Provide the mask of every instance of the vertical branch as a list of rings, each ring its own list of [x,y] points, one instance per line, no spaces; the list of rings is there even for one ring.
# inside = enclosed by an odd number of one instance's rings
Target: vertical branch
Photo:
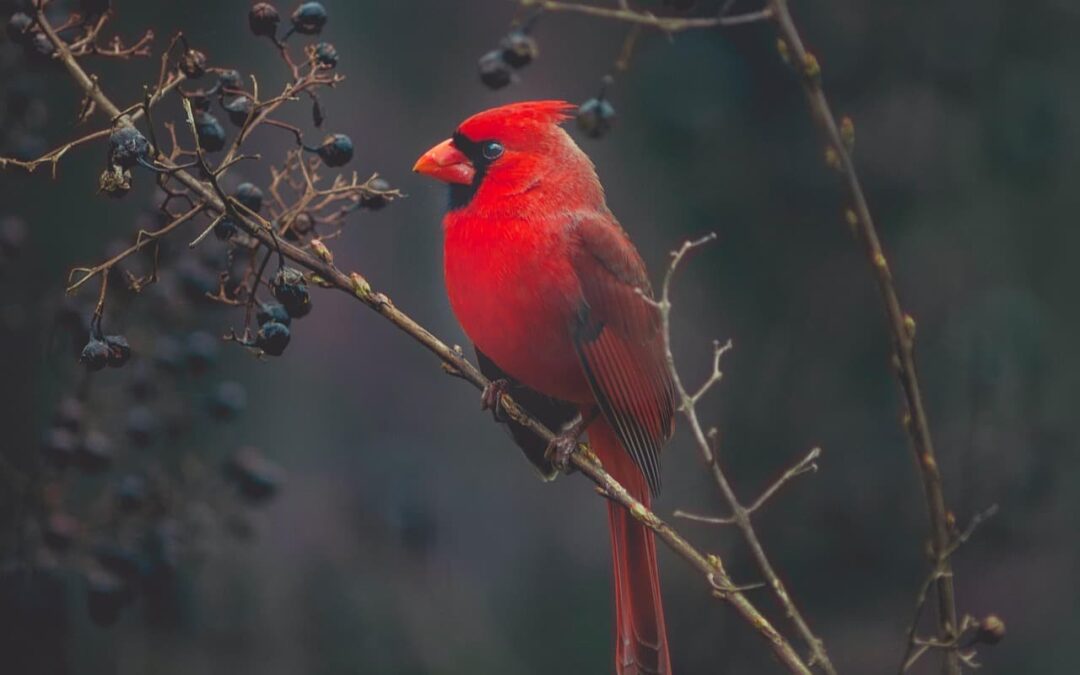
[[[842,126],[838,125],[821,86],[820,66],[815,56],[806,50],[788,8],[787,0],[769,0],[782,40],[781,45],[798,71],[813,117],[826,138],[828,159],[843,175],[851,202],[847,217],[863,243],[885,311],[894,349],[893,364],[900,382],[906,406],[903,426],[909,437],[921,478],[929,515],[933,564],[940,574],[936,575],[940,636],[943,642],[955,641],[958,628],[955,594],[951,565],[947,554],[950,544],[949,516],[944,496],[941,476],[930,432],[914,358],[915,320],[903,311],[882,245],[849,150],[855,130],[848,119]],[[951,675],[960,674],[960,663],[956,650],[946,650],[945,672]]]

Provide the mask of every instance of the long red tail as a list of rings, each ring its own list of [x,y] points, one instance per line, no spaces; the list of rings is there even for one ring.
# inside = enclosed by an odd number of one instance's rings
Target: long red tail
[[[671,675],[671,667],[661,595],[653,532],[642,525],[621,505],[609,502],[609,522],[613,563],[615,609],[616,675]],[[643,474],[620,444],[615,434],[604,419],[599,419],[589,427],[590,444],[609,473],[646,507],[650,506],[650,493]]]

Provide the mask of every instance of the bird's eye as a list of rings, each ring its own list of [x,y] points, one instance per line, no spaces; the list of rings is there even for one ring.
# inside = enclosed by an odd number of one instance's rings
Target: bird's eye
[[[489,141],[482,146],[482,153],[485,159],[490,160],[494,160],[500,157],[504,152],[504,147],[499,143],[495,141]]]

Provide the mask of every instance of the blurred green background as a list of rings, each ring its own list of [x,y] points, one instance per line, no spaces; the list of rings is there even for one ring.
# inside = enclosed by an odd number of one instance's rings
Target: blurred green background
[[[260,364],[235,345],[222,345],[217,368],[167,385],[176,395],[153,409],[166,417],[184,400],[183,431],[144,450],[118,446],[118,471],[214,466],[241,445],[256,445],[289,473],[279,498],[261,508],[231,512],[197,489],[180,505],[204,516],[177,536],[177,563],[164,597],[147,594],[108,629],[87,620],[79,554],[61,560],[29,554],[26,521],[37,513],[38,448],[60,399],[82,389],[96,425],[120,438],[132,404],[124,393],[132,371],[110,370],[84,379],[54,321],[69,268],[103,259],[109,241],[130,239],[153,196],[147,177],[121,202],[96,195],[103,146],[72,152],[53,181],[46,174],[0,173],[0,216],[19,215],[29,225],[25,251],[4,263],[0,297],[0,416],[6,482],[0,485],[6,589],[0,599],[0,672],[25,673],[432,673],[598,673],[611,671],[608,538],[602,504],[579,476],[541,484],[500,429],[479,413],[478,392],[441,372],[433,356],[339,292],[317,292],[284,357]],[[792,7],[838,114],[852,115],[858,132],[855,154],[907,310],[918,322],[917,352],[950,504],[961,524],[995,502],[1002,509],[955,558],[961,612],[1004,617],[1009,637],[981,654],[985,673],[1076,673],[1080,544],[1076,405],[1080,375],[1073,255],[1080,194],[1080,5],[1062,0],[921,0],[905,3],[793,0]],[[720,241],[695,257],[677,282],[675,348],[685,376],[706,376],[712,339],[734,339],[722,384],[700,410],[722,432],[722,456],[742,495],[749,499],[812,446],[823,446],[822,470],[786,488],[757,518],[765,545],[842,673],[896,672],[925,562],[926,519],[920,487],[898,420],[902,403],[889,367],[888,339],[868,264],[843,221],[844,197],[794,78],[778,59],[771,27],[759,26],[645,38],[609,93],[620,117],[614,134],[598,142],[574,134],[595,161],[611,206],[657,276],[683,238],[716,230]],[[330,131],[346,132],[356,141],[355,171],[378,172],[409,196],[379,213],[359,212],[333,247],[339,267],[359,270],[405,310],[449,343],[465,344],[442,288],[440,224],[445,190],[409,173],[414,159],[474,111],[518,99],[593,97],[618,52],[625,27],[570,15],[546,15],[535,26],[542,56],[509,88],[491,93],[476,80],[475,61],[505,34],[516,5],[508,0],[330,1],[326,38],[337,46],[346,83],[323,97]],[[754,632],[708,593],[680,559],[660,550],[675,672],[781,673]],[[285,77],[272,47],[246,30],[247,2],[117,3],[115,30],[129,39],[153,27],[159,49],[179,29],[216,64],[258,75],[262,91],[278,91]],[[2,43],[5,155],[38,139],[47,149],[71,138],[79,96],[58,66],[27,67],[12,44]],[[193,307],[165,321],[155,314],[167,292],[111,304],[106,323],[126,332],[144,363],[162,334],[225,333],[240,322],[237,310]],[[720,513],[719,499],[682,429],[666,454],[666,489],[655,508]],[[88,60],[113,100],[134,103],[157,73],[157,58],[126,63]],[[735,531],[683,523],[681,528],[700,546],[723,555],[737,580],[758,580]],[[118,473],[56,479],[63,506],[75,514],[91,513]],[[246,385],[248,409],[231,425],[211,421],[199,402],[226,379]],[[234,176],[265,184],[288,139],[269,129],[251,139],[265,160],[242,165]],[[26,89],[40,99],[30,123],[13,124],[10,101]],[[190,229],[172,241],[172,261],[185,256]],[[311,127],[306,102],[284,118]],[[755,600],[785,625],[764,591]],[[176,100],[164,104],[162,118],[179,114]],[[162,284],[178,284],[174,261]]]

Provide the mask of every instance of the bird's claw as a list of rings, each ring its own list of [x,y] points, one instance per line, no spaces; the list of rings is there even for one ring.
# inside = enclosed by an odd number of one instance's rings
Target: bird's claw
[[[503,378],[490,381],[484,388],[481,395],[481,410],[492,410],[495,418],[498,422],[503,422],[507,421],[507,417],[502,408],[501,400],[503,395],[508,391],[510,385],[509,380]]]
[[[579,448],[579,438],[580,432],[558,434],[550,441],[545,451],[545,456],[559,472],[569,473],[573,467],[570,461],[572,456]]]

